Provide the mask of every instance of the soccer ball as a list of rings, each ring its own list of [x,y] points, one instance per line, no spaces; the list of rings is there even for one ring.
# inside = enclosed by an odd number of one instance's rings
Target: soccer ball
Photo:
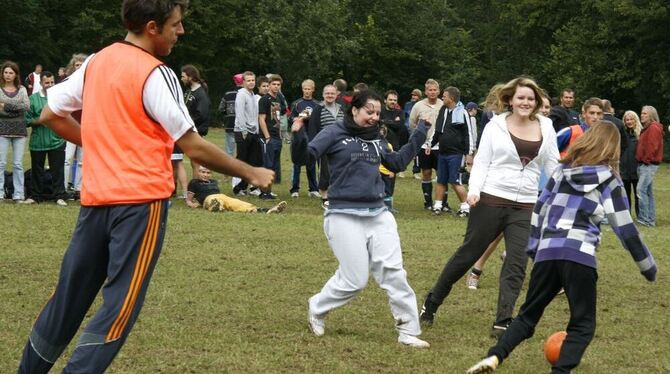
[[[544,345],[544,350],[545,356],[548,362],[553,365],[557,362],[559,358],[562,345],[568,333],[564,331],[556,332],[549,336]]]

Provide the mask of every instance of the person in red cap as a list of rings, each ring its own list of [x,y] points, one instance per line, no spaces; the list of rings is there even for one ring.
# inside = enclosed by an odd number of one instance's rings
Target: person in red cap
[[[242,72],[232,76],[235,87],[227,91],[221,99],[218,110],[223,114],[224,122],[224,126],[226,134],[225,139],[225,150],[227,154],[234,157],[235,151],[235,142],[233,129],[235,120],[235,101],[237,94],[237,90],[242,87],[244,80]]]

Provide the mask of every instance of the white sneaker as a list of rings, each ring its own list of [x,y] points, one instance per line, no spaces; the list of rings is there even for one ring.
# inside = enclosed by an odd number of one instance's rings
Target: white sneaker
[[[494,355],[495,356],[490,356],[480,361],[472,367],[468,369],[467,374],[473,374],[490,373],[494,371],[499,366],[499,361],[498,357]]]
[[[317,191],[309,191],[308,196],[312,198],[320,198],[322,197],[321,194]]]
[[[17,203],[20,204],[34,204],[37,202],[34,199],[30,198],[23,200],[17,200]]]
[[[58,199],[56,202],[57,205],[62,206],[68,206],[67,202],[66,202],[62,199]]]
[[[298,198],[299,196],[299,192],[292,192],[291,195],[292,198]]]
[[[312,332],[315,336],[320,337],[324,335],[325,331],[325,322],[323,318],[320,318],[308,311],[308,321],[309,327]]]
[[[411,347],[416,348],[429,348],[430,344],[427,342],[418,338],[418,337],[401,333],[398,338],[398,342],[401,344]]]
[[[248,195],[255,196],[260,196],[261,192],[261,190],[257,188],[253,189],[251,189],[248,193]]]

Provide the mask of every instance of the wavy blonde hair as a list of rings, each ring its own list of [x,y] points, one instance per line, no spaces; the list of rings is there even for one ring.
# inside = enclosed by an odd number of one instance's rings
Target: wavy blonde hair
[[[510,81],[503,85],[497,85],[492,88],[489,95],[493,94],[493,104],[492,109],[497,113],[501,113],[509,110],[509,103],[519,87],[525,87],[529,88],[534,92],[535,100],[535,105],[529,117],[531,120],[535,120],[538,113],[542,106],[543,90],[539,87],[535,81],[527,77],[519,77]]]
[[[82,53],[76,53],[74,54],[73,54],[66,68],[66,76],[70,76],[76,70],[74,65],[77,62],[83,63],[89,55]]]
[[[635,125],[633,129],[633,132],[635,136],[635,138],[639,138],[642,129],[642,125],[638,115],[637,114],[637,113],[631,110],[629,110],[624,113],[622,119],[624,122],[624,127],[628,130],[627,126],[625,124],[625,119],[628,117],[632,117],[635,123]]]
[[[614,172],[618,174],[618,170],[620,157],[620,136],[619,129],[612,122],[601,120],[594,125],[573,143],[569,147],[566,156],[560,162],[573,167],[589,165],[608,165]]]

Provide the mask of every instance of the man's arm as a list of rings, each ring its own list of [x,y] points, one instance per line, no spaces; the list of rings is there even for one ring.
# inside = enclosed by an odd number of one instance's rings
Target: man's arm
[[[64,139],[70,142],[82,146],[81,135],[81,129],[79,124],[70,114],[65,117],[62,117],[54,113],[47,104],[43,109],[38,121],[38,122],[45,125],[51,129]]]
[[[194,198],[195,194],[193,192],[189,191],[188,190],[186,197],[186,205],[190,207],[191,208],[196,208],[200,207],[200,205]]]
[[[207,141],[201,137],[195,131],[187,131],[184,135],[177,140],[177,144],[191,160],[203,165],[210,169],[227,175],[239,177],[256,186],[262,189],[267,189],[272,185],[274,178],[274,172],[268,169],[251,166],[228,155],[221,149],[217,146]]]

